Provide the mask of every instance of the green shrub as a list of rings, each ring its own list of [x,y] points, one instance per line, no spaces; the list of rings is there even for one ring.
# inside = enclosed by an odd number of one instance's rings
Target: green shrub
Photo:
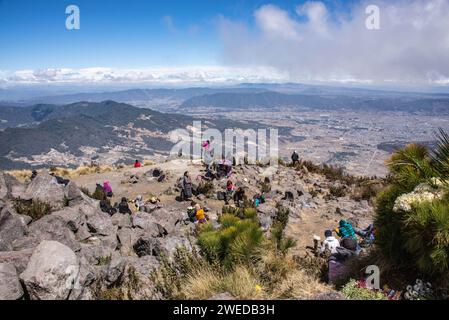
[[[360,288],[355,280],[351,280],[342,288],[341,292],[347,299],[354,300],[388,300],[388,299],[382,292],[373,290],[366,288]]]
[[[248,263],[253,259],[262,243],[263,237],[263,233],[256,221],[252,219],[240,219],[234,215],[226,214],[220,217],[219,221],[221,224],[220,228],[216,230],[206,229],[201,230],[198,237],[198,243],[204,256],[211,262],[221,262],[225,267],[229,267],[238,262]]]
[[[257,217],[257,209],[253,207],[245,206],[241,207],[237,207],[226,205],[222,207],[222,213],[223,215],[228,214],[232,215],[241,219],[250,219],[255,220]]]
[[[271,238],[275,245],[275,247],[280,253],[285,255],[288,251],[288,250],[296,245],[296,241],[290,237],[285,237],[284,231],[288,223],[289,217],[289,209],[281,206],[277,207],[276,215],[271,228]]]
[[[51,213],[51,207],[49,203],[43,202],[39,200],[25,200],[19,199],[14,201],[14,207],[17,213],[29,216],[34,220],[37,220]]]
[[[334,185],[330,187],[329,190],[331,196],[334,197],[338,198],[343,197],[346,195],[346,190],[345,186]]]
[[[166,256],[162,256],[160,268],[152,271],[149,278],[154,282],[156,291],[165,299],[184,299],[185,297],[183,291],[183,284],[187,277],[191,276],[191,275],[211,267],[207,263],[200,255],[194,247],[192,251],[190,251],[185,247],[178,247],[175,251],[171,260]]]
[[[420,270],[428,274],[436,273],[445,274],[449,273],[449,202],[442,201],[420,203],[409,213],[405,214],[403,232],[405,239],[405,249],[415,258],[414,260]]]
[[[394,184],[397,184],[410,191],[419,184],[423,182],[427,182],[430,178],[437,176],[437,173],[430,159],[429,152],[426,147],[421,145],[412,143],[406,146],[406,147],[395,152],[387,163],[393,178]]]
[[[379,194],[377,200],[377,204],[375,220],[375,224],[377,227],[376,242],[386,257],[390,260],[391,264],[395,264],[399,267],[409,265],[411,257],[404,249],[405,241],[404,237],[402,236],[403,218],[403,212],[393,212],[394,203],[397,197],[404,193],[405,193],[402,187],[395,185],[391,185]]]
[[[397,271],[403,274],[407,274],[410,280],[418,275],[432,278],[443,286],[447,286],[448,282],[449,260],[449,200],[446,195],[443,199],[430,202],[423,202],[413,205],[411,210],[406,212],[400,211],[393,211],[395,201],[399,196],[413,191],[417,185],[424,182],[429,183],[435,177],[444,173],[445,150],[449,150],[449,140],[444,140],[445,136],[440,138],[437,150],[429,151],[426,147],[415,144],[410,144],[394,153],[388,163],[391,175],[388,179],[390,185],[377,195],[375,225],[377,230],[376,237],[376,243],[382,253],[383,257],[389,265],[394,265]],[[431,154],[435,154],[432,159]]]
[[[109,256],[99,257],[95,260],[97,260],[96,265],[98,266],[102,266],[107,265],[111,262],[112,258],[112,256],[111,255],[107,255]]]

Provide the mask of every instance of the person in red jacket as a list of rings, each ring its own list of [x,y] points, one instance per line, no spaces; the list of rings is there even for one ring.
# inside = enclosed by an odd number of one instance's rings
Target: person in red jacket
[[[135,160],[134,167],[135,168],[140,168],[141,166],[141,162],[137,160]]]

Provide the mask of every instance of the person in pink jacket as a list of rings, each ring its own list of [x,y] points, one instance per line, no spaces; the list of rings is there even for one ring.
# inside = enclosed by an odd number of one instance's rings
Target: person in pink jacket
[[[104,180],[103,186],[103,190],[108,197],[112,197],[113,195],[112,186],[111,188],[110,182],[106,180],[105,182]]]

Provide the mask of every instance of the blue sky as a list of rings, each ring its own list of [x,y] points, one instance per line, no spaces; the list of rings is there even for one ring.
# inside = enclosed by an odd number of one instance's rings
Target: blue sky
[[[79,83],[143,83],[157,85],[161,83],[183,84],[258,82],[328,82],[370,84],[449,85],[449,0],[189,0],[69,0],[0,0],[0,87],[18,84]],[[77,5],[81,12],[81,29],[69,31],[65,26],[67,5]],[[372,30],[366,27],[368,5],[374,5],[378,8],[379,28]]]
[[[260,0],[170,0],[166,1],[142,0],[71,0],[0,0],[0,70],[12,70],[68,67],[73,68],[81,68],[103,66],[119,68],[132,68],[158,66],[170,66],[212,64],[220,63],[220,51],[221,45],[216,26],[220,17],[252,24],[254,10],[267,3],[275,3],[284,10],[294,11],[295,6],[305,1],[295,1],[289,0],[272,2]],[[65,30],[65,8],[71,4],[79,5],[81,13],[81,29],[74,31]],[[344,1],[326,1],[330,8],[345,9]]]

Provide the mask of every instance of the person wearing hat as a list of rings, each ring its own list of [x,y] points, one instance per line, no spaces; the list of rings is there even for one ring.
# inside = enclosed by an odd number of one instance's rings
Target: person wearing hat
[[[341,246],[340,245],[339,241],[334,237],[333,238],[332,231],[330,230],[326,230],[324,234],[325,235],[325,239],[322,244],[320,250],[320,254],[324,253],[327,249],[328,250],[333,254],[337,253],[337,247]]]

